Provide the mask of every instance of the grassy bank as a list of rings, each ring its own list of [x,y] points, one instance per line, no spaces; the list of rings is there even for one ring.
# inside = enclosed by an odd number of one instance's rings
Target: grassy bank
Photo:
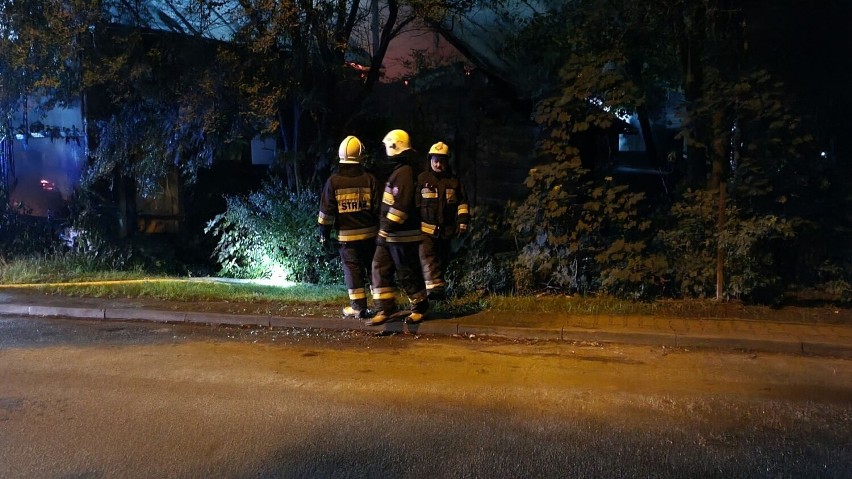
[[[68,263],[60,260],[36,258],[32,260],[0,261],[0,289],[15,290],[43,294],[104,298],[137,298],[168,303],[174,308],[191,307],[180,303],[204,303],[230,311],[286,314],[296,309],[322,315],[334,315],[348,302],[344,285],[325,286],[306,284],[273,284],[217,278],[184,278],[146,275],[143,271],[119,272],[94,269],[83,264]],[[711,300],[662,300],[651,302],[639,302],[601,296],[536,295],[532,296],[468,296],[434,304],[433,311],[453,315],[461,315],[487,311],[518,315],[529,314],[622,316],[635,315],[663,317],[764,319],[768,318],[807,322],[837,322],[850,315],[849,311],[826,306],[777,308],[745,305],[738,302],[718,302]]]

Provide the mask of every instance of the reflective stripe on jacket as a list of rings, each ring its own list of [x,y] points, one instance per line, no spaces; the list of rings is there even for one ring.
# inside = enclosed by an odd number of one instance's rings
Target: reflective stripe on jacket
[[[434,237],[451,237],[456,232],[457,226],[459,231],[466,231],[470,220],[470,213],[465,191],[460,181],[457,177],[447,174],[439,176],[431,170],[421,173],[418,177],[418,186],[420,198],[421,228],[424,234]]]
[[[320,209],[317,222],[326,230],[337,229],[339,242],[348,242],[374,238],[378,232],[378,220],[377,216],[379,194],[377,181],[371,173],[366,172],[360,164],[341,164],[339,170],[330,177],[325,184],[320,202]]]
[[[417,206],[417,198],[415,188],[415,171],[410,160],[413,150],[408,150],[402,154],[392,158],[395,162],[394,168],[387,180],[382,196],[381,209],[379,217],[379,234],[389,242],[417,242],[422,240],[420,225],[420,212]]]

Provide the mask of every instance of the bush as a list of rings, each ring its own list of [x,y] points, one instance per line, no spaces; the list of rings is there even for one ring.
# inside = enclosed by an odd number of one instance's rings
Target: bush
[[[671,271],[677,287],[685,297],[713,297],[715,293],[717,246],[721,245],[724,252],[725,295],[731,298],[755,300],[761,302],[773,302],[780,298],[784,288],[783,280],[773,266],[776,261],[776,255],[784,251],[784,244],[796,234],[800,220],[780,218],[773,215],[746,215],[730,201],[725,210],[726,219],[724,228],[719,232],[717,225],[718,192],[703,191],[687,191],[682,201],[672,207],[671,214],[676,220],[674,225],[660,232],[658,236],[664,247],[670,263],[679,266]]]
[[[507,251],[505,233],[508,229],[505,218],[498,216],[484,207],[477,207],[472,211],[470,233],[455,244],[455,258],[448,264],[445,277],[449,296],[456,297],[475,295],[479,296],[510,293],[514,288],[512,273],[512,264],[515,258],[514,251]]]
[[[120,222],[120,215],[116,207],[105,205],[102,199],[88,190],[83,190],[82,194],[76,198],[71,219],[71,225],[62,231],[61,235],[67,255],[88,258],[91,267],[95,269],[120,271],[142,269],[142,263],[154,257],[143,254],[137,254],[129,240],[121,237],[118,226]]]
[[[644,213],[640,207],[645,195],[628,190],[628,186],[615,183],[611,177],[596,178],[582,167],[578,152],[560,147],[567,160],[544,164],[531,170],[526,182],[531,192],[522,203],[514,208],[511,225],[522,245],[514,269],[515,283],[521,293],[528,293],[543,289],[571,293],[604,293],[622,297],[645,298],[659,294],[660,279],[666,267],[665,259],[649,252],[651,222],[643,217]]]
[[[339,258],[326,255],[318,240],[317,226],[318,198],[314,192],[308,192],[298,195],[288,190],[281,178],[273,178],[266,181],[258,191],[246,197],[226,197],[226,211],[213,218],[206,226],[205,233],[219,237],[213,254],[221,266],[220,274],[240,278],[274,278],[282,276],[288,281],[328,284],[335,284],[342,281],[342,270]]]
[[[8,204],[2,204],[0,208],[0,255],[9,258],[32,254],[43,254],[53,251],[58,245],[58,238],[53,229],[55,225],[45,218],[30,216],[28,210],[20,205],[14,207]]]

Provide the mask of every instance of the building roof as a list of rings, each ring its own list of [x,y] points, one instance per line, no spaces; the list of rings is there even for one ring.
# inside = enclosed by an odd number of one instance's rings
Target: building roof
[[[239,2],[232,0],[221,0],[213,2],[199,2],[195,0],[145,0],[134,2],[127,0],[117,0],[109,9],[110,20],[113,24],[142,27],[151,29],[204,37],[210,39],[224,41],[231,40],[241,24],[242,18],[234,14],[240,9]]]

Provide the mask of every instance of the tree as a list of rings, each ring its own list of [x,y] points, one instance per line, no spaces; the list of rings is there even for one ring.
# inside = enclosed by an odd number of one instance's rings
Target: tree
[[[571,3],[555,18],[540,16],[529,21],[536,30],[523,30],[510,46],[517,59],[525,52],[532,58],[563,64],[558,80],[539,69],[543,106],[549,111],[542,126],[556,129],[541,143],[547,153],[555,139],[567,145],[576,140],[579,129],[606,124],[587,120],[581,112],[593,105],[612,114],[622,111],[638,113],[651,160],[661,161],[648,125],[663,112],[661,99],[668,92],[681,92],[685,99],[680,113],[684,120],[680,133],[685,154],[678,162],[685,174],[669,211],[661,210],[662,240],[671,265],[704,258],[704,262],[685,271],[671,270],[687,294],[707,295],[706,275],[684,276],[715,269],[716,297],[753,297],[776,298],[790,279],[790,261],[783,253],[803,232],[837,228],[829,224],[816,225],[807,213],[807,203],[825,197],[830,181],[825,168],[812,164],[817,154],[801,114],[794,110],[788,89],[764,69],[765,58],[748,51],[748,15],[758,10],[744,10],[726,1],[688,2],[665,0],[641,3],[588,0]],[[549,235],[548,216],[567,214],[563,204],[571,204],[552,188],[575,167],[554,156],[551,164],[536,168],[527,181],[532,191],[526,203],[541,208],[545,215],[528,224],[535,233],[525,238],[540,246]],[[690,216],[699,213],[712,216],[702,217],[700,230]],[[546,250],[540,261],[546,273],[550,264]],[[712,257],[701,254],[708,250],[717,252]],[[563,235],[578,227],[569,224]],[[678,234],[703,231],[700,236]],[[651,238],[644,238],[649,247],[655,243]]]
[[[266,132],[277,132],[283,147],[293,164],[289,173],[291,186],[299,189],[301,159],[310,155],[316,157],[314,168],[325,166],[324,150],[349,130],[382,75],[382,65],[390,43],[414,24],[438,11],[459,11],[470,7],[469,0],[424,0],[404,1],[394,0],[362,2],[356,0],[308,2],[298,2],[284,9],[275,6],[277,2],[265,0],[253,3],[244,1],[238,14],[246,19],[235,36],[235,41],[259,56],[261,62],[274,57],[270,52],[289,51],[290,58],[286,74],[280,77],[269,77],[260,82],[249,82],[245,85],[261,84],[274,85],[283,78],[290,79],[285,88],[278,88],[270,98],[255,97],[251,103],[259,116],[271,119],[266,126]],[[313,143],[304,148],[301,136],[310,131]]]
[[[0,4],[0,140],[5,140],[4,147],[8,147],[14,133],[12,128],[20,128],[25,142],[29,136],[29,120],[25,117],[24,125],[11,125],[12,114],[21,110],[26,115],[29,110],[42,111],[74,101],[78,96],[80,82],[79,69],[80,38],[84,35],[96,4],[82,0],[65,1],[59,0],[36,1],[28,0],[13,1],[3,0]],[[0,187],[0,198],[5,202],[8,194],[4,180]],[[7,172],[8,155],[0,155],[0,161],[4,162],[0,171]]]
[[[547,130],[540,144],[543,163],[532,170],[525,183],[531,193],[513,212],[511,223],[522,245],[516,265],[516,281],[519,287],[529,290],[543,286],[561,291],[591,293],[600,292],[635,297],[645,297],[656,294],[665,265],[661,258],[649,251],[649,220],[642,217],[643,193],[632,192],[627,185],[615,183],[610,175],[585,168],[578,148],[571,145],[575,137],[586,134],[599,135],[609,129],[617,119],[616,114],[635,101],[635,89],[614,69],[608,67],[614,59],[600,56],[594,63],[579,54],[570,58],[560,73],[563,84],[561,94],[540,102],[534,119]]]
[[[3,2],[4,29],[10,34],[3,36],[4,111],[11,111],[10,101],[20,103],[21,93],[42,89],[49,101],[60,101],[83,90],[100,94],[87,113],[95,115],[99,148],[93,173],[102,174],[112,165],[125,173],[138,174],[144,192],[170,164],[176,163],[190,182],[196,169],[235,141],[258,134],[274,134],[288,159],[289,185],[301,189],[303,158],[324,156],[325,150],[357,114],[383,72],[381,66],[390,42],[428,11],[468,8],[471,2],[435,0],[368,2],[353,1],[283,2],[276,0],[242,0],[233,2],[78,0],[70,2]],[[138,143],[121,140],[125,134],[144,135],[145,152],[121,151]],[[190,55],[178,51],[189,47]]]

